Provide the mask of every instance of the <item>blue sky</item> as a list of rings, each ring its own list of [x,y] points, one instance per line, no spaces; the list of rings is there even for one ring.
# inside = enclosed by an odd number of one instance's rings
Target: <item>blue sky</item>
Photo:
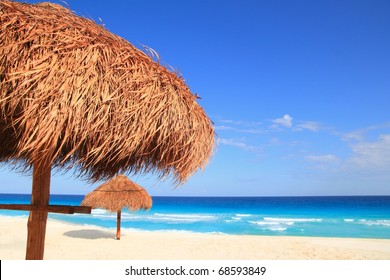
[[[136,47],[149,46],[158,52],[162,61],[180,71],[191,89],[203,98],[199,101],[215,124],[219,144],[206,170],[196,173],[185,185],[175,189],[169,179],[161,183],[151,174],[129,176],[143,186],[153,195],[271,196],[288,195],[390,195],[390,2],[386,0],[346,1],[335,0],[299,1],[286,0],[184,1],[74,1],[68,0],[69,7],[78,14],[103,23],[107,29],[133,43]],[[85,194],[97,186],[76,178],[70,173],[62,174],[58,172],[52,178],[52,193]],[[31,193],[31,178],[12,171],[3,164],[0,170],[2,192]]]

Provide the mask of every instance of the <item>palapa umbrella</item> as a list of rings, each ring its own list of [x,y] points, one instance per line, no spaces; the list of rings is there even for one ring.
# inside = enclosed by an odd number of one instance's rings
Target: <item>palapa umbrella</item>
[[[89,206],[93,208],[102,208],[107,210],[110,212],[117,212],[117,228],[116,239],[120,239],[121,210],[125,208],[135,211],[142,209],[147,210],[152,207],[152,199],[146,190],[123,175],[119,175],[105,183],[86,195],[81,204],[85,206]]]
[[[78,175],[93,182],[111,178],[120,173],[156,172],[161,178],[171,174],[177,184],[182,183],[200,168],[204,167],[213,151],[215,136],[212,123],[198,103],[181,76],[168,70],[125,40],[111,33],[91,20],[74,15],[71,11],[57,4],[43,3],[34,5],[4,0],[0,1],[0,161],[14,163],[24,171],[32,170],[32,203],[28,224],[27,259],[42,259],[43,255],[50,187],[51,170],[55,167],[76,170]]]

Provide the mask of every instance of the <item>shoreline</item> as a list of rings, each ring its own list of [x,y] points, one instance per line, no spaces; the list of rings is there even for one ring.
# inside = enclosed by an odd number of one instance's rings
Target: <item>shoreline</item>
[[[160,234],[158,233],[167,234],[188,234],[201,235],[232,236],[267,237],[272,237],[311,238],[322,238],[327,239],[331,238],[338,239],[345,239],[378,240],[390,240],[390,238],[380,237],[362,237],[340,236],[331,236],[291,235],[273,235],[251,234],[228,233],[216,231],[210,232],[199,232],[187,230],[153,230],[134,228],[128,228],[121,226],[121,231],[132,233],[153,233]],[[116,225],[112,227],[105,227],[100,225],[92,224],[82,224],[74,222],[58,219],[52,217],[48,217],[48,222],[52,221],[55,223],[59,223],[77,227],[95,228],[104,231],[116,231]],[[19,219],[25,219],[26,223],[29,215],[23,216],[19,215],[15,216],[11,215],[4,215],[0,214],[0,223],[2,218]]]
[[[237,235],[177,232],[134,231],[122,229],[121,240],[115,240],[115,230],[94,226],[79,225],[61,221],[49,219],[47,225],[44,259],[65,260],[192,260],[333,260],[390,260],[390,239],[339,238],[327,237],[302,237],[280,236]],[[19,217],[0,216],[0,260],[24,260],[27,234],[27,218]]]

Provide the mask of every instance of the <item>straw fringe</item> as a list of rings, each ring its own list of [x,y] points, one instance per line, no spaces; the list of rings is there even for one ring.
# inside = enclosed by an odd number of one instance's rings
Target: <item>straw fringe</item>
[[[91,20],[79,17],[60,5],[47,3],[33,5],[4,0],[0,1],[0,161],[15,161],[23,167],[30,168],[33,162],[49,155],[53,166],[69,169],[77,166],[78,174],[92,181],[111,178],[121,172],[156,172],[161,178],[172,174],[177,183],[183,183],[195,172],[206,165],[215,145],[214,132],[211,121],[196,101],[196,97],[185,84],[183,78],[165,68],[123,39],[111,33]]]
[[[86,195],[81,204],[83,206],[89,206],[93,208],[100,208],[108,210],[110,212],[116,212],[124,208],[127,208],[133,211],[136,211],[142,209],[147,210],[152,207],[152,200],[148,193],[141,187],[127,178],[126,176],[118,175],[118,176],[103,184],[93,191]]]

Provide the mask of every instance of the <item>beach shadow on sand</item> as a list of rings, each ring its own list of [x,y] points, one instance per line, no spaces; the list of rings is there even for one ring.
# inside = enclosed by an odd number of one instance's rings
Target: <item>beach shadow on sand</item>
[[[115,239],[115,233],[112,233],[100,230],[92,229],[85,229],[81,230],[75,230],[66,232],[62,235],[73,238],[92,239]]]

